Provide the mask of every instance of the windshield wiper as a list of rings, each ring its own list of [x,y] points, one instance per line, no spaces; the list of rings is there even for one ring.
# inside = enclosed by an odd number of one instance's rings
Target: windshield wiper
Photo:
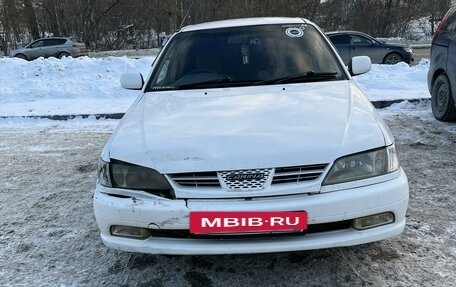
[[[258,82],[258,80],[234,80],[229,77],[223,77],[225,78],[221,78],[210,80],[192,83],[176,86],[175,89],[190,89],[195,88],[214,87],[235,86],[239,85],[250,84]]]
[[[282,77],[264,80],[259,82],[255,83],[256,85],[275,84],[284,83],[301,82],[318,81],[334,79],[336,78],[337,72],[329,72],[317,73],[313,71],[308,71],[308,72]]]
[[[253,85],[259,85],[274,84],[285,83],[302,82],[317,81],[328,80],[336,78],[338,72],[331,72],[317,73],[313,71],[308,71],[308,72],[282,77],[264,80],[260,81],[256,80],[234,80],[229,77],[224,77],[203,81],[191,83],[175,86],[174,89],[182,89],[205,88],[212,88],[232,86]]]

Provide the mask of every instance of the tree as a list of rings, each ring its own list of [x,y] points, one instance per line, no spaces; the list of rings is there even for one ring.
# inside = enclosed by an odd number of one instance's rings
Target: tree
[[[194,24],[202,22],[234,18],[272,16],[304,17],[316,23],[325,30],[358,30],[379,37],[404,36],[414,20],[426,18],[441,18],[450,5],[450,0],[286,0],[280,1],[270,0],[70,0],[0,0],[0,47],[6,54],[9,49],[43,36],[72,36],[85,43],[91,50],[118,49],[129,47],[145,48],[160,45],[159,35],[162,31],[167,34],[174,33],[184,25]]]

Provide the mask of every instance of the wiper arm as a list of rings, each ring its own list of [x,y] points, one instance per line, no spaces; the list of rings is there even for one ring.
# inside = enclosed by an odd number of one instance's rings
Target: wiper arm
[[[234,80],[229,77],[223,77],[225,78],[220,78],[211,80],[192,83],[176,86],[175,89],[187,89],[196,88],[224,86],[227,84],[230,86],[235,85],[239,85],[255,83],[258,81],[256,80]]]
[[[256,83],[256,85],[275,84],[282,83],[301,82],[316,81],[327,80],[336,78],[337,72],[327,72],[317,73],[313,71],[308,71],[308,72],[292,75],[284,77],[269,79],[261,81]]]

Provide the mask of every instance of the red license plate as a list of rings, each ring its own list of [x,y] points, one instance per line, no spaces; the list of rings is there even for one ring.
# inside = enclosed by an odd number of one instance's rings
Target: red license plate
[[[303,211],[298,211],[294,212],[190,212],[190,233],[195,234],[222,233],[253,233],[302,231],[307,229],[307,212]]]

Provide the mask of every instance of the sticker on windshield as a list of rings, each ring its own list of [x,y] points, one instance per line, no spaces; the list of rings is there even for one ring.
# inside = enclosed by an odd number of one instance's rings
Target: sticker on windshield
[[[300,27],[289,27],[291,28],[287,28],[285,32],[287,35],[288,36],[293,38],[302,37],[304,34],[304,32],[302,28]]]

